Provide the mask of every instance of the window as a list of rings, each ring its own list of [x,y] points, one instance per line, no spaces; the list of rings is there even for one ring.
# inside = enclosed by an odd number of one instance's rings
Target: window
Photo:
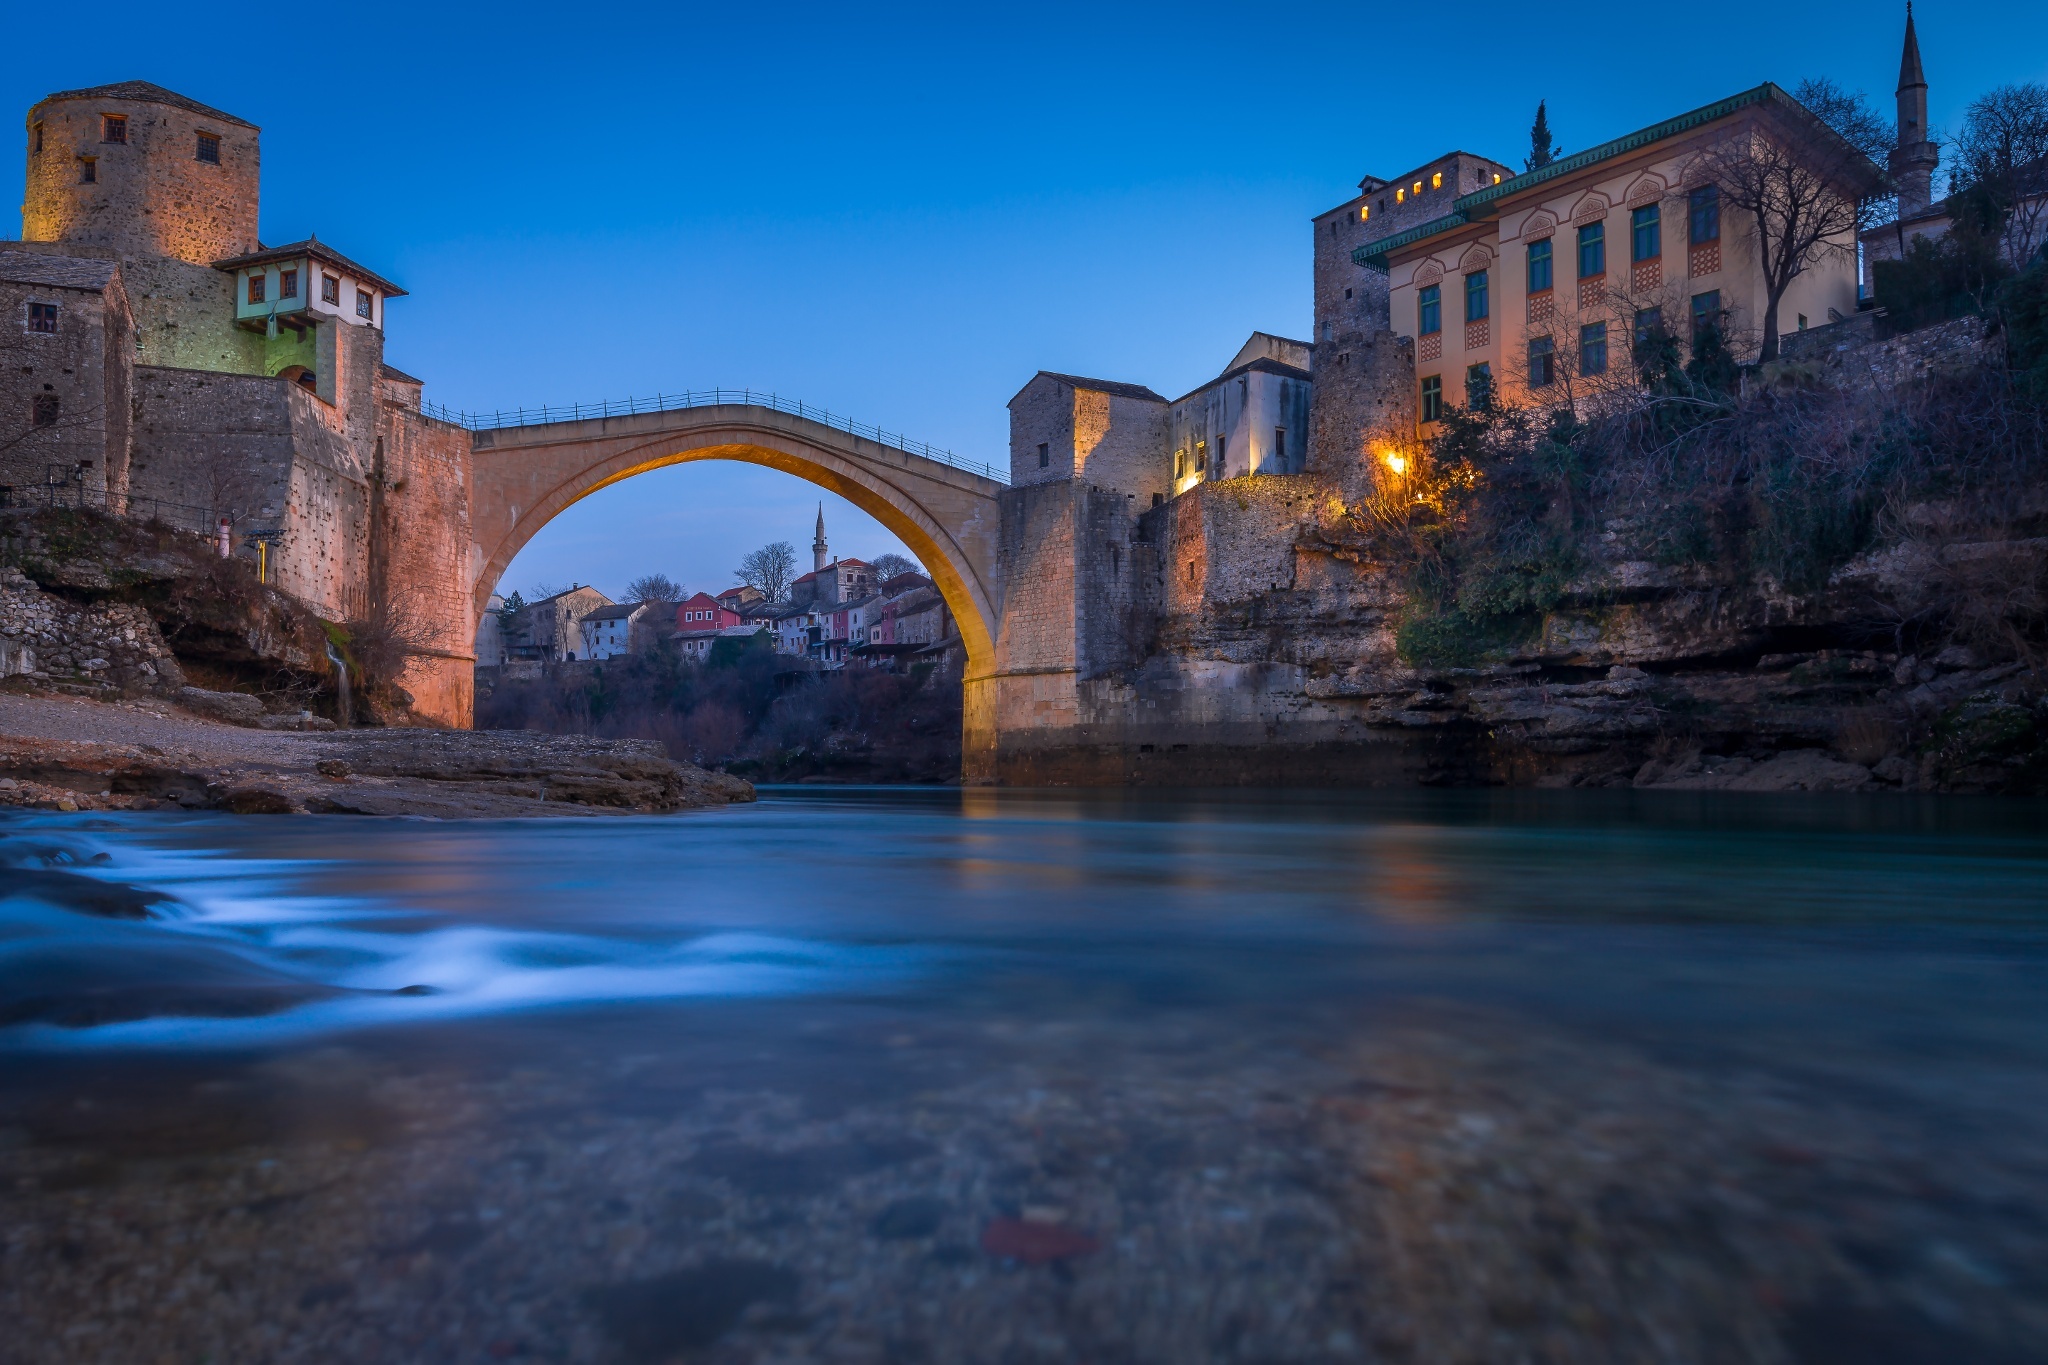
[[[1206,443],[1198,441],[1195,445],[1195,468],[1198,473],[1205,470],[1207,457]]]
[[[1632,260],[1639,262],[1658,258],[1661,254],[1661,239],[1660,206],[1652,204],[1633,210],[1631,217]]]
[[[53,334],[57,332],[58,304],[31,302],[28,307],[28,327],[31,332]]]
[[[96,163],[96,158],[82,157],[79,161],[79,184],[97,184]]]
[[[1397,204],[1405,202],[1406,193],[1405,189],[1397,187],[1395,198]]]
[[[127,120],[125,116],[115,115],[102,115],[102,143],[125,144],[127,140]]]
[[[259,272],[249,276],[247,282],[247,302],[251,304],[261,303],[266,300],[266,276]]]
[[[1176,450],[1174,454],[1173,477],[1178,480],[1186,476],[1186,448],[1181,448]]]
[[[213,134],[201,132],[196,135],[195,159],[201,162],[213,164],[220,164],[220,138]]]
[[[339,295],[340,283],[339,278],[323,273],[321,279],[321,298],[324,303],[339,304]]]
[[[1603,275],[1605,267],[1604,223],[1594,223],[1579,228],[1577,234],[1578,266],[1578,277],[1582,279]]]
[[[298,295],[298,270],[281,270],[279,278],[279,299],[296,299]]]
[[[1796,323],[1798,331],[1803,331],[1807,329],[1808,325],[1807,315],[1802,313],[1797,315]]]
[[[1689,239],[1692,244],[1714,242],[1720,240],[1720,211],[1718,187],[1710,185],[1693,190],[1689,196]]]
[[[1274,442],[1273,449],[1274,461],[1284,467],[1286,460],[1286,432],[1284,428],[1276,428],[1274,434]]]
[[[1442,382],[1440,376],[1428,376],[1421,379],[1421,420],[1426,423],[1441,421],[1443,409]]]
[[[1441,309],[1440,286],[1433,284],[1420,289],[1418,296],[1418,330],[1421,335],[1433,334],[1441,331]]]
[[[1719,291],[1709,291],[1692,297],[1691,304],[1692,338],[1696,346],[1708,332],[1717,332],[1720,327],[1721,310]]]
[[[1217,459],[1219,469],[1227,476],[1227,435],[1219,435],[1217,439]]]
[[[1049,448],[1049,443],[1043,442],[1037,446],[1038,462],[1038,468],[1049,468],[1050,461]]]
[[[51,427],[58,424],[61,408],[59,395],[52,393],[34,395],[32,406],[32,424],[37,427]]]
[[[1634,321],[1634,344],[1639,351],[1648,344],[1652,338],[1661,332],[1663,326],[1662,311],[1660,306],[1637,310]]]
[[[1437,172],[1432,175],[1430,183],[1432,189],[1440,189],[1442,186],[1442,172]]]
[[[1466,398],[1468,407],[1477,410],[1490,409],[1492,401],[1492,381],[1489,362],[1481,362],[1468,366],[1466,376]]]
[[[1371,209],[1371,205],[1362,205],[1360,211],[1360,222],[1368,221]]]
[[[1607,322],[1585,324],[1580,330],[1579,352],[1580,374],[1587,376],[1597,376],[1607,372],[1608,358]]]
[[[42,153],[44,145],[44,124],[39,121],[32,125],[32,154],[38,155]]]
[[[1550,290],[1553,286],[1552,273],[1552,239],[1544,239],[1530,244],[1528,248],[1527,271],[1528,280],[1527,287],[1529,294]]]
[[[373,319],[373,302],[374,296],[371,291],[365,290],[359,287],[356,292],[355,309],[357,316],[366,319]]]
[[[1532,338],[1528,345],[1529,385],[1533,388],[1545,387],[1554,382],[1555,376],[1554,340],[1549,337]]]
[[[1488,285],[1488,271],[1477,271],[1465,276],[1465,318],[1467,322],[1483,320],[1489,316]]]

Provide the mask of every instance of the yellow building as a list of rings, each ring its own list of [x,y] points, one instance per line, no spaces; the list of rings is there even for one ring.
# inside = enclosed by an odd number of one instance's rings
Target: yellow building
[[[1703,168],[1754,138],[1801,155],[1852,196],[1878,172],[1783,91],[1768,84],[1457,197],[1442,216],[1356,247],[1351,260],[1388,277],[1389,326],[1414,342],[1417,414],[1426,435],[1447,405],[1470,403],[1484,386],[1506,401],[1562,402],[1629,375],[1633,344],[1659,330],[1687,347],[1702,328],[1714,327],[1741,360],[1757,355],[1768,297],[1754,223],[1728,201]],[[1850,225],[1791,280],[1778,306],[1781,333],[1844,318],[1857,308],[1856,242]]]

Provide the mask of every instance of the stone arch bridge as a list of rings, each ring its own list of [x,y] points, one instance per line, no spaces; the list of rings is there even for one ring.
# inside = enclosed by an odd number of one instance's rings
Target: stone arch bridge
[[[980,465],[763,394],[724,391],[664,400],[649,410],[520,414],[515,424],[473,423],[469,506],[472,541],[472,627],[515,555],[557,514],[595,491],[655,468],[702,460],[733,460],[781,470],[843,496],[894,532],[922,560],[955,617],[965,646],[963,769],[971,781],[993,762],[992,686],[1001,604],[998,494],[1007,486],[996,466]]]

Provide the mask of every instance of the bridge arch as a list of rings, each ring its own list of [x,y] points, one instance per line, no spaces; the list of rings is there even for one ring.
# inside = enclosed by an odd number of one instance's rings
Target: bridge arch
[[[970,691],[993,672],[1001,589],[996,573],[999,526],[995,497],[1002,485],[988,475],[763,404],[722,403],[676,410],[538,423],[475,432],[470,473],[474,619],[480,620],[490,595],[520,549],[561,511],[601,489],[656,468],[705,460],[732,460],[780,470],[844,497],[897,535],[920,559],[956,619],[967,657],[966,680]]]

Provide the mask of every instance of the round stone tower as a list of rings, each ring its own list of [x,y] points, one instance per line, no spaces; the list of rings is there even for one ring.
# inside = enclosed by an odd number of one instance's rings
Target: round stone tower
[[[258,250],[259,129],[253,124],[139,80],[49,95],[30,110],[23,234],[26,241],[58,243],[127,258],[168,257],[202,265]]]

